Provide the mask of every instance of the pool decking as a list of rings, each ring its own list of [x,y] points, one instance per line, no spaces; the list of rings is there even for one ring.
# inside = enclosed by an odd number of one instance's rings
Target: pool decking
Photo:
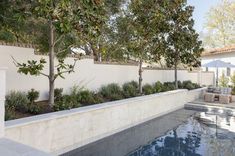
[[[202,99],[199,99],[192,102],[188,102],[190,103],[185,104],[185,109],[198,110],[202,111],[215,110],[228,110],[232,112],[234,112],[234,113],[231,114],[233,115],[235,114],[235,102],[233,102],[228,104],[224,104],[217,102],[212,103],[206,102]]]

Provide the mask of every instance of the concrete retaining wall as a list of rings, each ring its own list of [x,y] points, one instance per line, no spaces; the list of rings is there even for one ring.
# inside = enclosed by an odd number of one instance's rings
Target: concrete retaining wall
[[[5,99],[6,81],[6,72],[5,70],[7,69],[3,68],[0,68],[0,138],[4,136],[4,117],[5,109],[4,105]]]
[[[57,78],[55,82],[56,84],[56,88],[64,88],[65,93],[66,91],[67,93],[72,86],[77,85],[80,87],[84,87],[91,90],[95,90],[99,88],[103,85],[115,82],[121,85],[126,82],[134,80],[138,82],[138,66],[134,65],[107,64],[98,64],[94,63],[93,59],[83,59],[78,61],[75,68],[75,72],[68,75],[65,75],[66,79]],[[44,58],[48,61],[48,56],[36,55],[34,54],[34,50],[31,48],[26,48],[0,45],[0,51],[1,55],[0,60],[0,66],[8,67],[7,74],[7,79],[6,83],[7,87],[7,91],[14,90],[27,91],[33,88],[40,91],[40,100],[47,99],[48,91],[48,79],[43,76],[36,76],[24,75],[17,73],[17,69],[13,63],[12,56],[17,60],[21,62],[25,62],[28,60],[39,60],[40,58]],[[203,72],[201,73],[197,71],[191,72],[186,71],[188,70],[178,70],[178,79],[182,81],[186,80],[190,80],[196,83],[204,85],[213,85],[214,73],[212,72]],[[143,83],[153,83],[157,81],[165,82],[168,81],[174,81],[174,70],[165,70],[153,69],[145,68],[143,72]],[[75,58],[67,58],[65,61],[66,63],[73,64]],[[43,73],[48,73],[48,64],[44,68]]]
[[[6,122],[5,134],[7,138],[23,143],[44,151],[58,154],[72,150],[83,145],[87,144],[125,129],[136,125],[159,116],[160,116],[184,107],[184,104],[189,101],[192,101],[199,97],[203,89],[198,89],[193,91],[183,90],[178,90],[145,96],[127,99],[96,105],[81,108],[58,112],[15,120]]]

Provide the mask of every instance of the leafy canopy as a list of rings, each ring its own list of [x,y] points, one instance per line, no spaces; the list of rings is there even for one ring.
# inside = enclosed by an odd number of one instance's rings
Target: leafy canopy
[[[207,14],[207,19],[205,25],[205,30],[206,30],[203,36],[203,41],[206,48],[213,48],[222,47],[230,45],[235,44],[235,1],[233,0],[222,0],[221,3],[216,6],[211,8]]]
[[[141,0],[133,0],[128,4],[127,8],[122,15],[117,18],[116,25],[116,30],[117,44],[121,45],[120,49],[125,57],[128,59],[147,60],[151,59],[154,56],[157,61],[160,57],[164,44],[163,39],[167,31],[167,26],[166,21],[168,12],[167,7],[168,3],[165,1],[161,1],[151,0],[147,1]]]
[[[191,67],[196,67],[200,65],[200,56],[203,49],[201,45],[203,43],[199,40],[199,36],[196,32],[193,27],[194,23],[194,21],[192,18],[193,9],[195,9],[191,6],[187,6],[186,0],[177,0],[175,1],[171,1],[169,4],[169,15],[170,13],[169,20],[169,26],[170,26],[166,40],[167,43],[165,55],[166,62],[168,67],[177,66],[180,64],[183,64]]]

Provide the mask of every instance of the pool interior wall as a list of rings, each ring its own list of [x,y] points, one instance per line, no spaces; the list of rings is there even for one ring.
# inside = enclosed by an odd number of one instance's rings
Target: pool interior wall
[[[136,126],[125,130],[108,137],[89,144],[68,152],[61,155],[64,156],[124,156],[129,153],[136,149],[142,145],[144,145],[148,143],[155,138],[164,135],[166,132],[175,128],[187,121],[188,118],[193,115],[196,111],[192,110],[189,110],[182,109],[175,111],[166,115],[159,117]]]

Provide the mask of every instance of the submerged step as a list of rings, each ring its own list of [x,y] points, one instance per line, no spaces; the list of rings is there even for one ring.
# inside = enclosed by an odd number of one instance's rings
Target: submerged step
[[[223,104],[209,104],[193,102],[191,102],[184,105],[185,110],[186,109],[191,110],[201,111],[205,112],[210,113],[210,112],[214,114],[225,114],[230,116],[234,116],[235,114],[235,107]]]

